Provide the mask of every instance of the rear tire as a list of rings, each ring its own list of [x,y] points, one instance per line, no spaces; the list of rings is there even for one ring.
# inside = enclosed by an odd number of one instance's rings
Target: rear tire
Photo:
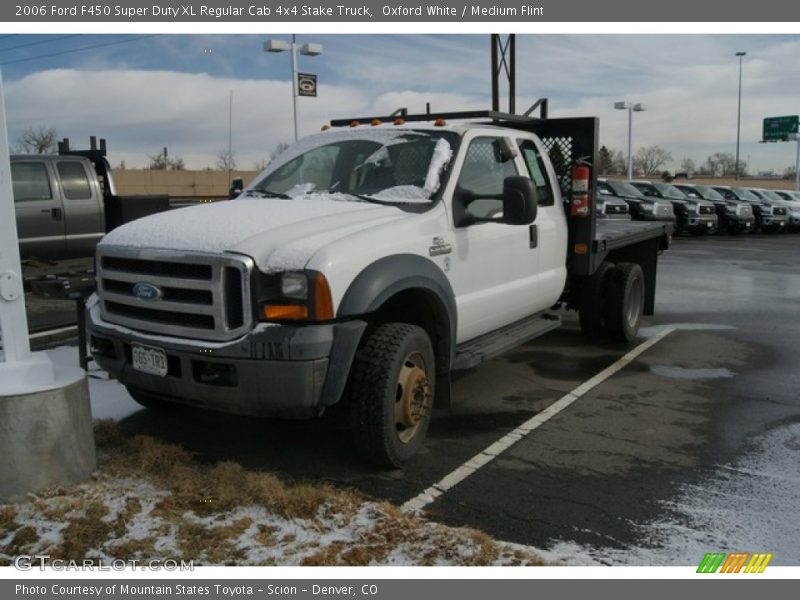
[[[581,291],[579,311],[579,321],[582,332],[589,337],[599,337],[604,333],[605,317],[605,308],[607,300],[607,291],[609,280],[614,268],[613,263],[603,262],[594,273],[586,281]]]
[[[368,338],[358,355],[354,369],[351,391],[352,416],[354,440],[359,451],[368,461],[384,466],[399,467],[414,455],[423,446],[431,418],[435,388],[435,362],[432,344],[426,332],[418,326],[402,323],[390,323],[379,326]]]
[[[642,318],[645,300],[645,288],[644,275],[640,266],[635,263],[619,263],[611,274],[608,289],[607,312],[605,318],[605,325],[607,333],[613,338],[619,341],[629,342],[634,339],[638,331]]]

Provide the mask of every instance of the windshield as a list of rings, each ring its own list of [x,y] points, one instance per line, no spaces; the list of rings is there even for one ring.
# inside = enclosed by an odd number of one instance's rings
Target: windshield
[[[440,175],[451,159],[456,135],[451,132],[401,131],[393,130],[321,134],[304,140],[275,160],[242,195],[294,198],[317,193],[345,194],[365,200],[393,203],[410,203],[429,202],[440,186]]]
[[[689,187],[683,186],[679,186],[675,187],[687,197],[695,199],[703,199],[703,197],[699,191],[695,189]]]
[[[746,200],[752,202],[760,202],[760,199],[755,194],[744,188],[735,187],[731,188],[736,195],[741,199]]]
[[[633,197],[645,197],[637,188],[630,184],[625,182],[617,181],[608,181],[608,184],[615,192],[618,195]]]
[[[778,194],[770,190],[761,189],[757,191],[764,199],[772,201],[781,203],[786,201]]]
[[[702,194],[705,199],[719,201],[725,201],[724,197],[716,190],[709,186],[701,185],[697,185],[696,188]]]
[[[667,184],[658,183],[653,185],[660,191],[662,195],[668,198],[684,200],[686,199],[686,195],[679,189],[673,185]]]

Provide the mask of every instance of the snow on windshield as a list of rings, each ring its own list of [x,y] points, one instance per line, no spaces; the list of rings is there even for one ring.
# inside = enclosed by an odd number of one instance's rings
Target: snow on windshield
[[[439,131],[429,133],[415,129],[398,128],[391,130],[360,129],[318,134],[301,140],[270,164],[243,193],[242,197],[257,195],[259,191],[295,198],[306,198],[354,201],[359,196],[384,202],[411,203],[428,203],[441,185],[441,176],[452,158],[453,152],[451,145]]]

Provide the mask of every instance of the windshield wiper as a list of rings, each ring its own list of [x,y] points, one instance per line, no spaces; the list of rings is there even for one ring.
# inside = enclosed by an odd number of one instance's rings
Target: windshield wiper
[[[363,201],[378,204],[384,205],[389,204],[397,204],[397,201],[382,200],[378,198],[371,196],[349,192],[344,192],[345,194],[359,199]]]
[[[268,190],[264,190],[252,189],[253,190],[248,190],[242,195],[247,196],[259,196],[269,198],[292,199],[292,197],[286,194],[273,192]]]

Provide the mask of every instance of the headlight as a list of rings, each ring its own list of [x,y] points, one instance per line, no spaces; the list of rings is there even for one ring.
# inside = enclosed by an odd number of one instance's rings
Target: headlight
[[[313,271],[296,272],[291,271],[276,275],[263,275],[258,287],[258,310],[260,319],[266,321],[327,321],[334,318],[332,297],[328,281],[322,273]]]
[[[304,300],[308,297],[308,279],[305,273],[287,272],[282,275],[281,280],[281,294],[288,298]]]

